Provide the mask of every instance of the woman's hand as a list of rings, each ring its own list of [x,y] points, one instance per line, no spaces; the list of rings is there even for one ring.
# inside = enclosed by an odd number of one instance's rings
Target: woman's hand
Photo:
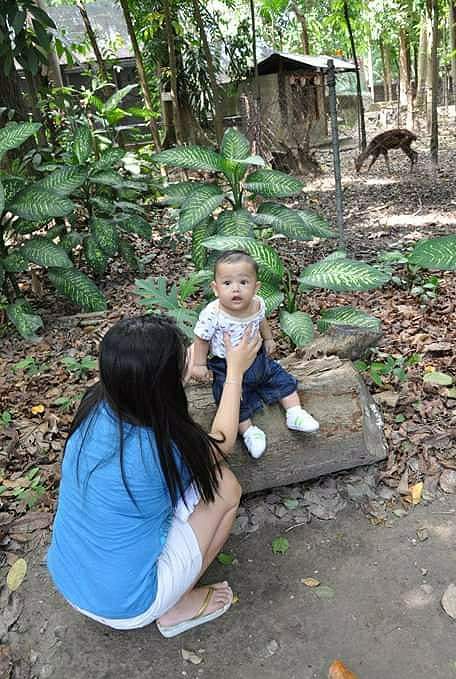
[[[224,333],[224,340],[226,353],[227,371],[227,375],[233,378],[238,377],[242,377],[244,373],[253,363],[262,344],[262,339],[258,331],[253,336],[251,333],[251,328],[249,325],[246,329],[240,343],[235,347],[233,347],[228,333]]]

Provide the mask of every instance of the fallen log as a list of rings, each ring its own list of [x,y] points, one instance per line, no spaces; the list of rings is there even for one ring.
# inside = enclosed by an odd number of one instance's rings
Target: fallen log
[[[350,361],[343,361],[336,356],[306,361],[293,355],[281,362],[299,381],[299,392],[302,404],[320,423],[320,431],[316,434],[308,435],[290,431],[286,427],[283,411],[279,405],[267,406],[255,416],[255,423],[265,431],[268,443],[267,451],[260,460],[251,460],[239,439],[229,458],[229,464],[241,483],[244,493],[295,483],[383,460],[387,455],[383,434],[383,424],[380,412],[362,379]],[[186,388],[192,416],[208,431],[216,410],[210,384],[191,382]]]

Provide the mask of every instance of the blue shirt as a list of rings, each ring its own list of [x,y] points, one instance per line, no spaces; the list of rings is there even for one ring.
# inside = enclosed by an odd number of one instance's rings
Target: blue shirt
[[[130,498],[122,480],[119,456],[119,434],[118,421],[106,405],[100,403],[93,417],[89,416],[68,441],[63,461],[58,504],[47,562],[55,586],[69,602],[96,615],[109,618],[128,618],[141,614],[150,607],[156,597],[157,583],[157,560],[163,548],[173,513],[172,502],[161,470],[154,433],[146,428],[124,424],[124,465],[126,481],[136,504]],[[189,484],[190,474],[176,450],[176,461],[180,470],[184,488]],[[77,468],[77,457],[82,444],[79,460],[79,475]]]

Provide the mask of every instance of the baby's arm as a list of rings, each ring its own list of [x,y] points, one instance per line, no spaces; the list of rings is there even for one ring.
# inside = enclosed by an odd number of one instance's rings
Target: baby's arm
[[[191,371],[191,376],[200,380],[208,380],[210,377],[210,373],[207,366],[207,359],[209,347],[209,341],[201,339],[200,337],[196,336],[193,345],[193,363]]]
[[[263,319],[259,326],[260,333],[263,339],[265,350],[267,355],[270,356],[275,352],[276,346],[275,342],[272,336],[272,333],[267,320]]]

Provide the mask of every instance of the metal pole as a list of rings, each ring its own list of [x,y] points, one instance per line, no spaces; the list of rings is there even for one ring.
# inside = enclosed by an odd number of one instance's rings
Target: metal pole
[[[333,60],[329,59],[327,62],[327,82],[329,93],[329,104],[331,124],[333,160],[335,184],[336,210],[336,214],[340,245],[345,248],[345,239],[343,215],[343,200],[341,178],[341,172],[337,115],[336,86],[336,78]]]

